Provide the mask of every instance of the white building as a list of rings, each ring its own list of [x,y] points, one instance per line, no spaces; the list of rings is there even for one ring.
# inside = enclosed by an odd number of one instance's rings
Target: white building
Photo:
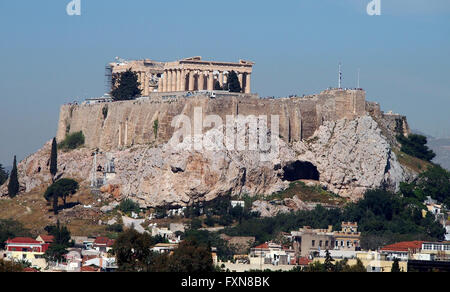
[[[231,201],[231,205],[233,209],[234,208],[237,206],[241,206],[239,207],[245,208],[245,201]]]

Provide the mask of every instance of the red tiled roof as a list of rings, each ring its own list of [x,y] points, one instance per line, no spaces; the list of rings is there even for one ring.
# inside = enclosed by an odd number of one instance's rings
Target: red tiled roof
[[[268,249],[269,247],[267,243],[265,243],[260,245],[259,245],[254,248],[256,249]]]
[[[113,246],[114,242],[115,241],[106,237],[97,237],[94,242],[94,245],[105,245],[109,247]]]
[[[17,238],[10,239],[6,241],[6,244],[41,244],[41,242],[39,242],[31,238],[27,237],[15,237]]]
[[[99,269],[91,266],[84,266],[82,267],[81,268],[81,272],[97,272],[98,270]]]
[[[53,242],[54,238],[54,236],[52,235],[40,235],[40,236],[44,242],[49,243]]]
[[[303,257],[301,258],[300,258],[298,262],[300,264],[298,265],[305,266],[306,266],[310,264],[311,262],[312,264],[312,260],[308,259],[307,257]]]
[[[24,268],[23,272],[37,272],[39,271],[35,269],[30,267],[26,267],[28,268]]]
[[[382,251],[398,251],[407,252],[411,250],[419,249],[421,248],[424,241],[411,241],[407,242],[401,242],[385,246],[386,247],[381,248]]]

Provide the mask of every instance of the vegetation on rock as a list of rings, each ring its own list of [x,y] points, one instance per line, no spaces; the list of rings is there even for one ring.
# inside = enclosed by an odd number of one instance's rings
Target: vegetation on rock
[[[397,139],[401,145],[401,151],[405,153],[418,158],[429,162],[433,160],[436,156],[434,152],[428,148],[427,144],[428,142],[426,137],[421,135],[412,134],[407,137],[400,135],[397,138]]]
[[[139,204],[130,199],[126,199],[121,201],[119,206],[119,210],[126,214],[130,215],[133,212],[137,214],[140,212],[140,208]]]
[[[52,179],[54,178],[58,170],[57,167],[57,147],[56,138],[53,138],[51,151],[50,162],[50,172],[52,175]]]
[[[8,193],[9,197],[13,198],[19,193],[19,189],[18,172],[17,167],[16,156],[14,156],[13,165],[13,167],[11,171],[10,178],[8,186]]]
[[[80,132],[76,132],[71,134],[68,134],[64,140],[59,144],[59,148],[65,150],[73,150],[85,144],[85,137],[81,130]]]
[[[0,164],[0,186],[4,184],[7,180],[9,175],[7,171],[4,168],[2,164]]]
[[[450,172],[437,165],[432,165],[434,166],[428,168],[425,172],[421,173],[415,181],[411,183],[401,183],[401,192],[405,197],[413,199],[419,202],[423,202],[428,195],[433,199],[439,201],[437,202],[443,203],[448,207],[450,207]]]
[[[79,183],[71,179],[64,178],[57,181],[47,188],[46,192],[44,193],[44,197],[48,202],[53,201],[53,208],[54,214],[58,214],[58,203],[60,197],[63,201],[63,206],[66,207],[66,203],[67,197],[72,195],[76,193],[79,188]]]

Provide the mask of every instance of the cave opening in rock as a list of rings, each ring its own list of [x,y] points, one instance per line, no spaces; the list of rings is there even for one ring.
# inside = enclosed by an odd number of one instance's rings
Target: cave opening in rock
[[[283,173],[283,180],[292,182],[297,181],[302,179],[309,180],[313,180],[320,181],[320,174],[316,166],[309,162],[300,161],[296,161],[288,164],[283,168],[284,175]]]

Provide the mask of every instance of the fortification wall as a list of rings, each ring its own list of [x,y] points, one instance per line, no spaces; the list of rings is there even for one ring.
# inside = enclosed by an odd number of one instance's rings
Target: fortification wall
[[[175,116],[182,114],[189,116],[193,121],[194,108],[201,107],[204,116],[213,114],[219,115],[225,123],[227,115],[256,115],[267,115],[269,125],[271,115],[278,115],[280,123],[280,136],[287,142],[294,142],[311,137],[323,122],[345,118],[352,119],[366,114],[365,92],[360,90],[327,90],[317,95],[298,98],[264,99],[254,98],[247,98],[240,96],[229,96],[212,99],[207,96],[179,97],[168,99],[154,99],[95,104],[91,105],[65,105],[61,107],[57,136],[58,142],[62,141],[68,133],[82,131],[86,138],[85,145],[90,148],[98,148],[104,151],[108,151],[139,144],[150,144],[166,142],[171,138],[175,130],[171,125]],[[158,121],[157,134],[154,130],[155,121]]]
[[[366,102],[366,110],[374,119],[379,125],[382,130],[384,136],[387,138],[391,145],[398,145],[396,137],[399,135],[403,135],[407,136],[411,133],[409,125],[406,116],[398,114],[392,113],[386,113],[382,111],[379,103],[373,102]]]

